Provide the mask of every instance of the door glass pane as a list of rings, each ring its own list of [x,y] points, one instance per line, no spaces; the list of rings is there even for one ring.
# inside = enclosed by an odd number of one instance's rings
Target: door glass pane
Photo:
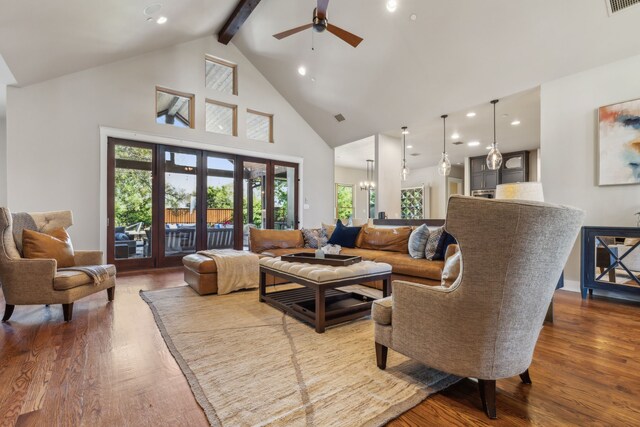
[[[164,250],[165,256],[182,256],[196,251],[196,220],[197,214],[196,210],[197,190],[197,154],[170,150],[165,151],[165,192],[164,196],[165,204],[165,241]]]
[[[207,249],[211,249],[234,248],[234,225],[233,221],[234,205],[234,160],[220,157],[208,156],[207,159]]]
[[[295,191],[296,185],[295,168],[277,165],[274,165],[274,223],[275,229],[291,230],[296,228],[295,219],[296,206],[295,205]]]
[[[115,226],[114,259],[147,258],[151,256],[152,193],[152,167],[153,153],[151,149],[116,144],[115,149],[114,227]]]
[[[267,168],[265,163],[244,162],[243,167],[243,245],[246,249],[248,245],[249,228],[253,227],[263,229],[267,228],[266,207],[266,182]]]

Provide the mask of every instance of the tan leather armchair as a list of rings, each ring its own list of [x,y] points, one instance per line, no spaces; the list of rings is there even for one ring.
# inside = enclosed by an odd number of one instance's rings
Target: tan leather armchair
[[[12,215],[8,209],[0,207],[0,280],[6,304],[3,321],[8,321],[13,313],[15,305],[62,304],[64,321],[72,320],[73,304],[76,300],[106,289],[109,301],[114,300],[116,271],[114,265],[104,265],[109,277],[98,285],[95,285],[93,279],[82,271],[57,271],[57,262],[53,259],[28,259],[22,258],[14,235]],[[29,214],[33,219],[38,230],[45,233],[58,227],[69,228],[73,222],[72,213],[68,211]],[[103,253],[99,251],[75,251],[74,259],[76,266],[103,265]]]
[[[374,302],[372,315],[375,323],[375,345],[378,368],[385,369],[388,347],[436,369],[459,376],[478,379],[483,408],[490,418],[496,418],[495,396],[497,379],[520,375],[523,382],[531,384],[528,371],[539,334],[558,280],[582,224],[584,212],[573,208],[534,202],[492,200],[455,196],[449,200],[446,229],[457,239],[462,258],[460,275],[451,287],[428,286],[402,281],[393,281],[393,296]]]

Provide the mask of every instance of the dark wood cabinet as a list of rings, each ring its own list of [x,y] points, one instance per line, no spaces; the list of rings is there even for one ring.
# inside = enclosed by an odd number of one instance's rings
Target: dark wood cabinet
[[[500,169],[495,171],[487,168],[486,163],[486,156],[479,156],[470,159],[470,166],[471,190],[480,190],[495,189],[498,184],[521,182],[527,182],[529,179],[529,154],[526,150],[521,152],[503,153],[503,161]]]

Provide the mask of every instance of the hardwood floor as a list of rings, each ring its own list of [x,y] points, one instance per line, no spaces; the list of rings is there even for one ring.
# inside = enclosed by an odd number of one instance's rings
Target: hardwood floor
[[[205,426],[207,422],[179,368],[167,349],[156,327],[151,312],[139,296],[137,291],[183,285],[181,271],[169,271],[119,277],[115,301],[107,304],[106,291],[76,302],[72,323],[63,323],[61,306],[17,306],[10,322],[0,326],[0,426],[107,425],[168,425]],[[519,377],[498,381],[497,410],[499,420],[491,421],[483,414],[476,382],[465,380],[430,398],[391,423],[392,426],[483,425],[640,425],[640,304],[595,298],[583,303],[578,294],[560,291],[555,296],[555,324],[543,328],[530,371],[533,385],[522,385]],[[372,344],[371,359],[375,364],[375,352]]]

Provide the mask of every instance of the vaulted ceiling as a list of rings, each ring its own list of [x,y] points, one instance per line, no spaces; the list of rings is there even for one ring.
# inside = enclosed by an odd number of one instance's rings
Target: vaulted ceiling
[[[330,145],[337,146],[380,132],[395,132],[403,123],[414,128],[426,127],[444,113],[457,111],[535,87],[544,82],[640,53],[640,7],[634,6],[609,18],[604,0],[399,0],[397,12],[389,13],[385,7],[386,0],[330,0],[328,12],[329,21],[365,39],[356,49],[327,33],[317,34],[306,31],[280,41],[273,38],[272,34],[310,22],[315,0],[263,0],[232,41],[238,47]],[[110,62],[217,32],[236,5],[236,0],[104,0],[100,1],[64,0],[64,7],[58,2],[0,0],[0,53],[21,86]],[[158,1],[162,2],[161,14],[170,18],[164,26],[146,22],[142,9]],[[296,72],[301,64],[309,71],[304,78]],[[333,116],[340,112],[347,120],[339,124]]]

